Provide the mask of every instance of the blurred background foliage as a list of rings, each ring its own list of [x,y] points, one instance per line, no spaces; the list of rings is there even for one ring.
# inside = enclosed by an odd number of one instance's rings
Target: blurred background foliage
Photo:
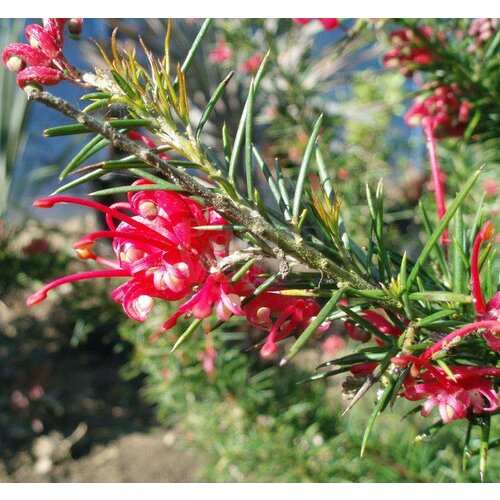
[[[11,475],[19,466],[16,458],[39,438],[56,430],[68,437],[82,421],[88,427],[85,436],[72,446],[71,459],[78,459],[94,446],[136,429],[146,431],[154,424],[148,405],[153,405],[158,423],[184,436],[189,447],[198,451],[202,464],[185,480],[240,481],[477,481],[475,458],[463,472],[460,457],[463,444],[460,423],[453,423],[429,440],[414,441],[431,422],[410,416],[403,422],[404,410],[395,411],[378,422],[363,460],[358,455],[370,402],[365,401],[344,418],[338,379],[302,384],[325,354],[326,339],[320,340],[285,369],[264,362],[249,348],[248,326],[235,322],[212,335],[201,335],[172,354],[169,349],[186,324],[151,344],[148,335],[168,316],[167,305],[144,324],[131,323],[109,297],[109,284],[77,284],[77,293],[58,292],[39,313],[26,313],[23,303],[28,293],[50,278],[86,267],[71,257],[71,239],[83,234],[82,226],[95,227],[100,221],[78,213],[56,212],[56,221],[40,222],[28,208],[35,196],[48,194],[55,186],[53,177],[81,145],[32,137],[31,133],[62,122],[55,114],[27,106],[24,94],[15,87],[15,78],[0,67],[0,177],[0,376],[3,390],[0,399],[0,431],[5,469]],[[344,21],[341,29],[325,32],[317,22],[298,28],[291,20],[219,19],[191,67],[188,81],[194,119],[198,119],[219,82],[231,71],[236,72],[203,132],[203,140],[216,152],[221,150],[220,131],[224,123],[234,134],[252,75],[250,60],[271,50],[270,66],[256,104],[256,140],[262,147],[269,164],[277,157],[293,182],[310,132],[319,113],[325,113],[320,148],[345,205],[349,206],[347,223],[355,230],[363,228],[367,220],[365,182],[374,185],[384,177],[389,241],[412,252],[420,248],[425,234],[419,226],[418,203],[421,199],[434,218],[434,205],[421,130],[405,127],[402,117],[416,91],[416,83],[382,67],[381,58],[389,47],[387,35],[392,25],[386,20]],[[484,202],[488,214],[498,214],[498,133],[492,124],[491,133],[474,145],[452,139],[441,142],[439,149],[450,195],[455,193],[475,168],[485,163],[483,178],[469,199],[471,209]],[[119,44],[136,46],[139,34],[153,51],[162,52],[165,22],[157,19],[137,20],[86,20],[84,31],[106,44],[113,27],[119,26]],[[182,60],[198,30],[202,20],[174,20],[172,47],[175,59]],[[96,47],[91,43],[82,41],[69,47],[85,67],[97,64]],[[1,20],[0,39],[2,47],[20,36],[24,23]],[[499,450],[491,450],[488,480],[500,480]],[[466,28],[468,21],[426,21],[452,33]],[[213,60],[212,52],[221,46],[232,48],[231,56],[222,62]],[[99,188],[114,185],[117,173],[101,178]],[[74,90],[62,85],[60,93],[74,99]],[[462,64],[474,67],[474,59],[467,55]],[[107,149],[101,154],[111,159],[116,152]],[[464,46],[449,49],[465,53]]]

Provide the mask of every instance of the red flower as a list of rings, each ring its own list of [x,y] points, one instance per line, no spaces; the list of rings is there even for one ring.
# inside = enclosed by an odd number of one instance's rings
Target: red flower
[[[63,31],[65,25],[68,20],[60,18],[45,18],[42,26],[35,24],[30,24],[25,29],[25,35],[30,44],[12,43],[5,48],[2,55],[3,64],[11,71],[19,73],[17,80],[18,85],[22,88],[29,86],[39,87],[45,85],[55,85],[63,79],[76,82],[79,78],[79,73],[67,61],[62,52],[64,42]],[[81,31],[82,19],[70,19],[69,29],[74,33]]]
[[[340,23],[338,18],[317,18],[317,19],[323,26],[326,30],[332,30],[336,28]],[[301,25],[305,25],[309,23],[309,22],[313,20],[313,18],[294,18],[293,20],[295,24]]]
[[[426,98],[417,98],[405,116],[406,123],[410,126],[414,126],[425,124],[429,126],[433,136],[437,138],[448,137],[462,137],[469,119],[471,104],[468,102],[460,100],[460,90],[456,85],[439,87],[435,89],[432,95]]]
[[[428,416],[434,407],[438,406],[440,416],[445,424],[452,420],[467,418],[471,410],[475,414],[490,413],[496,411],[499,407],[499,398],[494,385],[488,377],[500,377],[500,368],[461,366],[449,366],[453,375],[452,379],[442,368],[437,368],[422,360],[411,356],[405,356],[392,359],[393,363],[399,366],[405,366],[412,361],[418,370],[417,376],[409,375],[405,381],[403,396],[412,401],[426,399],[421,412],[423,416]]]
[[[411,77],[415,69],[422,65],[427,65],[431,63],[435,60],[434,56],[430,50],[416,34],[410,28],[394,30],[389,36],[390,42],[394,48],[390,50],[384,55],[383,64],[387,69],[399,68],[402,74],[407,77]],[[424,37],[430,40],[433,34],[431,27],[420,27],[419,30]],[[438,36],[444,41],[442,35]]]
[[[58,84],[63,78],[62,72],[53,68],[42,66],[33,66],[24,69],[18,73],[17,80],[19,87],[24,88],[29,85],[40,86],[50,86]]]
[[[60,196],[37,201],[34,206],[45,208],[58,203],[73,203],[94,208],[106,214],[109,230],[88,234],[73,245],[81,258],[95,260],[109,269],[81,273],[65,277],[48,284],[28,299],[28,305],[44,300],[48,291],[64,283],[92,278],[109,277],[125,277],[129,279],[112,293],[112,297],[122,304],[128,316],[139,321],[144,321],[153,307],[153,298],[174,301],[183,299],[199,284],[205,282],[204,287],[214,279],[206,279],[217,261],[217,246],[228,244],[229,238],[227,231],[199,231],[194,227],[212,224],[214,220],[220,225],[220,216],[214,217],[211,210],[176,192],[154,191],[141,191],[129,194],[129,203],[119,203],[110,207],[92,201]],[[92,250],[93,243],[100,238],[112,238],[116,260],[111,260],[97,256]],[[133,214],[132,218],[118,209],[129,209]],[[216,298],[209,303],[218,305]],[[119,225],[115,226],[114,219],[119,220]],[[138,185],[146,182],[139,180]]]
[[[261,355],[266,358],[271,357],[277,350],[277,342],[286,338],[293,334],[301,334],[319,312],[321,308],[317,302],[311,299],[296,298],[279,294],[279,290],[275,289],[268,289],[256,297],[243,307],[243,311],[247,317],[249,323],[259,328],[265,329],[270,331],[261,350]],[[318,328],[319,333],[329,328],[330,323],[326,322]]]

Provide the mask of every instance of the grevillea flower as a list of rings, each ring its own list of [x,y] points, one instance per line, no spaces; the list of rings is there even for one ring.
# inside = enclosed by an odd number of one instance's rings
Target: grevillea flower
[[[194,290],[195,286],[213,282],[214,278],[206,279],[217,262],[216,247],[227,245],[229,241],[227,231],[198,231],[195,226],[211,225],[215,221],[220,225],[221,216],[213,217],[211,209],[203,207],[196,202],[176,192],[162,191],[139,191],[129,194],[128,203],[119,203],[108,207],[95,202],[71,197],[57,196],[36,202],[35,206],[45,208],[61,203],[73,203],[94,208],[106,214],[109,229],[88,234],[72,245],[81,258],[95,260],[108,269],[87,272],[65,277],[48,284],[28,299],[28,304],[34,304],[45,298],[48,291],[64,283],[93,278],[124,277],[129,279],[112,293],[112,298],[122,304],[128,316],[139,321],[144,321],[152,309],[154,298],[171,301],[181,300]],[[111,260],[95,255],[92,249],[94,242],[102,238],[111,238],[116,259]],[[127,215],[120,210],[132,211],[133,216]],[[210,304],[218,305],[215,298]],[[136,185],[147,183],[139,180]],[[115,226],[115,220],[121,221]]]
[[[475,414],[489,413],[494,412],[499,408],[499,398],[494,385],[490,377],[500,377],[500,368],[491,367],[449,366],[452,377],[442,369],[434,366],[423,360],[410,356],[395,357],[391,361],[398,366],[403,367],[412,362],[417,369],[417,375],[410,374],[405,380],[403,396],[412,401],[426,399],[421,411],[423,416],[428,416],[434,407],[438,407],[440,415],[444,423],[457,419],[467,418],[470,411]]]
[[[320,311],[320,306],[312,299],[299,299],[266,291],[243,306],[242,299],[250,296],[260,282],[261,269],[254,265],[236,283],[217,266],[228,254],[231,231],[223,229],[206,230],[201,227],[226,225],[227,221],[213,210],[179,193],[170,191],[143,190],[128,193],[128,201],[108,206],[88,200],[64,196],[57,196],[36,201],[35,207],[48,208],[58,203],[71,203],[96,209],[105,214],[109,229],[87,234],[72,245],[81,259],[91,259],[102,265],[104,269],[84,272],[60,278],[46,285],[26,300],[29,306],[45,299],[49,291],[65,283],[97,278],[126,278],[125,282],[112,291],[112,298],[122,305],[127,315],[137,321],[144,321],[153,309],[155,299],[170,301],[184,301],[177,310],[162,326],[159,332],[169,330],[183,314],[202,320],[215,313],[221,321],[226,321],[233,315],[246,316],[251,324],[270,331],[261,354],[268,358],[276,349],[276,342],[294,334],[300,334]],[[109,259],[96,255],[93,250],[94,242],[103,238],[111,238],[115,259]],[[328,328],[329,322],[317,328],[320,332]],[[141,180],[133,184],[139,186],[151,183]],[[131,216],[123,212],[132,212]]]
[[[25,35],[30,44],[14,43],[7,46],[2,53],[3,64],[11,71],[18,73],[17,84],[24,89],[31,87],[39,88],[45,85],[54,85],[65,79],[75,82],[79,80],[79,73],[67,61],[62,52],[64,43],[63,29],[68,19],[56,18],[49,18],[43,20],[43,26],[36,24],[31,24],[25,27]],[[82,19],[71,19],[68,26],[71,34],[81,33]]]
[[[301,334],[322,308],[314,300],[281,295],[278,289],[268,289],[259,295],[242,308],[250,324],[262,329],[269,330],[266,340],[261,349],[261,355],[265,358],[271,357],[277,350],[277,342],[295,334]],[[318,328],[317,332],[323,332],[329,328],[330,322],[325,322]]]
[[[470,116],[471,104],[460,99],[461,91],[457,85],[442,86],[435,89],[432,95],[425,98],[416,98],[413,104],[405,116],[406,123],[410,126],[427,125],[435,138],[449,137],[461,137],[464,132]]]
[[[26,89],[28,85],[35,86],[50,86],[58,84],[63,78],[63,73],[56,69],[43,66],[33,66],[24,69],[17,74],[17,83],[21,88]]]
[[[231,48],[227,44],[226,39],[223,37],[219,39],[219,40],[215,49],[210,52],[209,57],[210,61],[214,63],[223,63],[227,61],[233,57],[233,52]]]
[[[431,51],[425,44],[421,38],[410,29],[406,28],[393,31],[389,36],[390,42],[394,48],[388,51],[384,56],[383,61],[384,67],[390,69],[395,68],[399,68],[402,74],[407,77],[411,77],[415,69],[423,65],[427,65],[433,62],[435,58]],[[432,28],[426,26],[418,28],[422,36],[430,40],[433,35]]]

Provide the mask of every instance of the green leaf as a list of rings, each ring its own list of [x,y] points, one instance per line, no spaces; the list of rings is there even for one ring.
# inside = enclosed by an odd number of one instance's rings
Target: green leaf
[[[462,256],[464,254],[463,249],[465,242],[465,236],[462,213],[461,209],[459,208],[455,217],[454,232],[454,236],[452,239],[453,263],[453,272],[452,279],[453,291],[456,293],[463,293],[465,290],[465,276],[467,263],[463,261]]]
[[[443,302],[472,303],[472,296],[463,294],[458,294],[453,292],[437,291],[435,292],[431,291],[425,292],[414,292],[409,294],[409,299],[415,301],[439,302]]]
[[[247,191],[248,200],[252,202],[254,199],[253,160],[252,156],[253,116],[255,91],[254,84],[255,86],[253,79],[250,84],[249,93],[247,103],[247,108],[245,128],[245,167]]]
[[[93,171],[82,176],[77,179],[65,184],[57,189],[51,193],[51,197],[55,195],[68,190],[72,188],[85,183],[89,181],[100,177],[109,172],[103,169],[97,169]]]
[[[282,359],[280,363],[280,366],[293,359],[307,342],[311,336],[324,321],[342,297],[345,291],[345,288],[341,288],[333,293],[331,297],[315,318],[300,335],[291,348],[287,356]]]
[[[198,140],[204,126],[208,120],[215,106],[219,99],[222,95],[228,83],[234,74],[234,71],[231,71],[226,77],[219,85],[210,99],[203,113],[196,130],[195,135],[196,139]]]
[[[149,191],[159,191],[163,190],[172,191],[183,191],[183,189],[178,186],[171,184],[165,184],[148,184],[132,186],[122,186],[100,190],[90,193],[89,192],[89,196],[105,196],[130,192]]]
[[[432,234],[429,238],[415,264],[408,278],[407,284],[408,290],[410,290],[418,275],[423,265],[427,260],[433,248],[436,244],[449,223],[461,205],[476,182],[482,170],[478,170],[472,175],[458,194],[453,202],[450,206],[445,214]]]
[[[71,124],[62,126],[54,127],[44,130],[43,135],[47,137],[51,137],[71,135],[86,133],[92,133],[93,131],[89,129],[84,125],[78,124]],[[107,123],[115,128],[122,128],[128,130],[143,126],[149,126],[153,124],[152,120],[144,119],[117,119],[115,120],[108,120]]]
[[[236,186],[236,168],[240,153],[244,137],[249,103],[250,95],[249,93],[242,113],[236,134],[233,146],[229,163],[228,174],[229,179],[232,184]],[[269,55],[269,53],[267,53],[262,62],[256,75],[254,82],[254,95],[256,95],[262,77],[266,68]]]
[[[180,69],[183,74],[186,74],[190,67],[195,57],[197,52],[203,41],[209,29],[212,22],[212,18],[206,18],[190,48],[182,65]],[[174,89],[177,89],[178,85],[178,78],[176,78],[173,85]]]
[[[432,326],[435,321],[444,318],[449,317],[456,312],[452,309],[444,309],[423,318],[419,320],[414,325],[419,328],[422,327],[427,327]]]
[[[172,348],[170,352],[172,353],[173,352],[189,338],[190,338],[203,321],[201,319],[197,319],[193,321],[192,321],[188,327],[181,335],[177,340]]]
[[[296,185],[292,208],[292,219],[295,225],[298,223],[299,215],[301,211],[301,200],[303,193],[306,176],[307,172],[316,144],[323,118],[321,114],[314,127],[305,150],[304,156],[300,167]]]
[[[360,454],[361,458],[363,456],[368,440],[371,430],[378,416],[390,400],[393,391],[396,384],[397,379],[392,379],[385,388],[372,413],[370,417],[363,436]]]
[[[413,320],[413,312],[411,308],[409,296],[407,288],[407,254],[405,250],[402,260],[399,277],[401,282],[402,290],[402,296],[401,296],[404,308],[409,320]]]
[[[450,281],[450,273],[449,269],[444,253],[443,248],[441,244],[436,244],[433,249],[435,251],[441,271],[442,275],[445,276],[448,281]],[[430,237],[433,231],[429,217],[423,203],[419,200],[419,209],[422,217],[422,221],[428,237]]]
[[[59,180],[64,179],[68,174],[74,170],[85,161],[91,157],[98,152],[105,148],[110,142],[101,135],[97,135],[84,146],[75,156],[62,171],[59,176]]]
[[[252,147],[253,153],[262,172],[269,186],[270,190],[280,209],[280,210],[287,221],[291,219],[290,208],[285,201],[282,196],[278,185],[274,179],[270,170],[266,163],[264,161],[257,149],[254,147]]]

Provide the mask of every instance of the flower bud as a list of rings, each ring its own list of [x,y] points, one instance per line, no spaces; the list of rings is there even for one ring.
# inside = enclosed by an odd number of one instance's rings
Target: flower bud
[[[17,82],[20,87],[26,91],[28,85],[35,86],[33,87],[39,89],[40,86],[51,85],[55,85],[61,81],[63,77],[62,72],[56,69],[42,66],[38,66],[36,67],[30,67],[26,68],[19,73],[17,77]]]
[[[83,20],[82,18],[71,18],[68,22],[68,30],[72,38],[77,39],[79,39],[82,32]]]
[[[51,63],[50,59],[45,56],[40,50],[23,43],[10,43],[4,50],[2,54],[2,60],[4,65],[10,70],[16,72],[22,71],[27,65],[32,66],[49,66]]]

